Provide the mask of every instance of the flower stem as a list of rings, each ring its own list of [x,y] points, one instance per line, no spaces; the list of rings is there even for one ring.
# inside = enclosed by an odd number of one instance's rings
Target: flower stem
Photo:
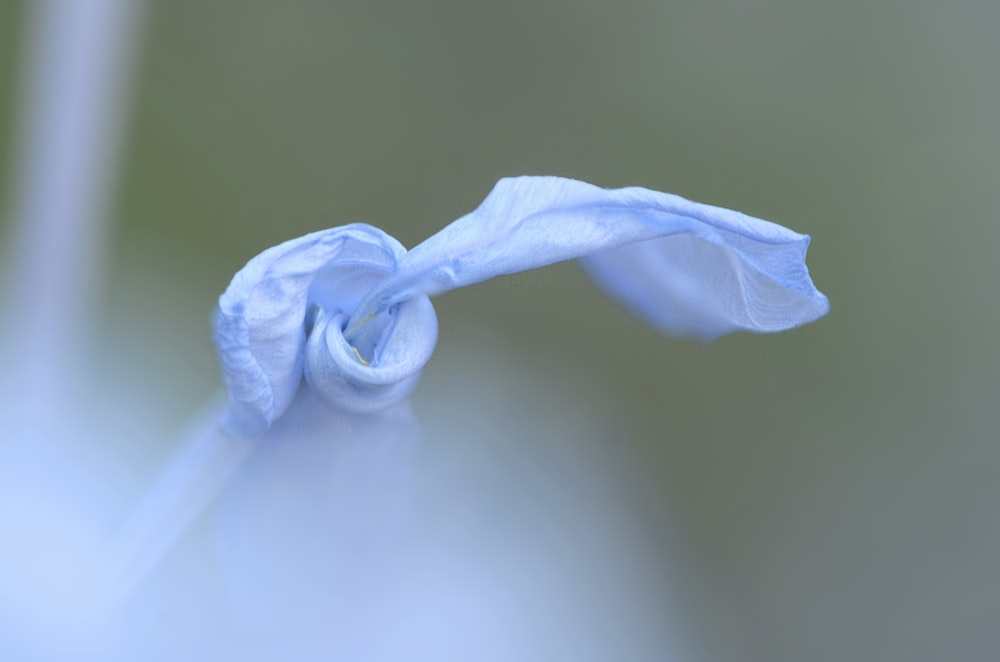
[[[254,451],[263,437],[244,438],[227,435],[223,425],[226,409],[224,402],[215,402],[197,419],[177,451],[136,504],[108,548],[105,586],[97,600],[99,613],[109,614],[126,602],[143,581],[210,504],[225,485],[232,474]]]

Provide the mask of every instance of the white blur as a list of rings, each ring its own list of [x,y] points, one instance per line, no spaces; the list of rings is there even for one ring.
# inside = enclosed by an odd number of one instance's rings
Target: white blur
[[[642,480],[622,451],[612,421],[588,414],[595,404],[568,393],[566,383],[543,375],[484,344],[467,344],[447,352],[414,407],[407,402],[379,415],[360,417],[335,413],[306,390],[267,438],[233,474],[212,511],[192,527],[106,622],[100,659],[210,659],[238,655],[241,659],[448,660],[698,660],[698,635],[683,609],[692,596],[691,561],[671,534],[664,514],[644,522],[630,501]],[[670,576],[684,570],[681,582]]]

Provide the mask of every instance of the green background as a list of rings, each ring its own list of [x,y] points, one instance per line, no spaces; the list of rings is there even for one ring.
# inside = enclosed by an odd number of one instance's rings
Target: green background
[[[765,661],[990,659],[1000,648],[1000,504],[997,394],[1000,390],[998,283],[1000,138],[1000,7],[984,0],[804,2],[785,0],[692,2],[524,0],[501,2],[305,2],[160,0],[148,7],[122,166],[102,331],[144,388],[184,382],[160,415],[178,425],[219,386],[207,316],[233,273],[253,254],[284,239],[350,221],[369,221],[411,246],[477,205],[500,176],[556,173],[607,186],[641,185],[744,211],[813,235],[808,262],[815,282],[831,299],[831,315],[808,327],[776,336],[733,336],[707,346],[662,338],[606,301],[571,264],[492,281],[438,299],[442,349],[461,336],[496,337],[528,361],[606,395],[622,423],[621,440],[653,476],[658,498],[690,542],[721,601],[738,615],[732,658]],[[7,0],[0,7],[0,155],[10,154],[24,4]],[[9,182],[11,158],[3,158],[0,182]]]

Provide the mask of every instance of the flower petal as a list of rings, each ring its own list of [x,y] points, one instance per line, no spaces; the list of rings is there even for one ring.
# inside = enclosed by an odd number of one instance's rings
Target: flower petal
[[[214,338],[229,393],[231,428],[241,434],[254,434],[268,428],[290,405],[302,381],[307,309],[312,305],[321,306],[328,314],[351,313],[360,299],[376,282],[395,269],[396,261],[406,252],[400,243],[377,228],[359,223],[310,234],[287,242],[262,252],[236,274],[227,290],[220,298],[214,321]]]
[[[582,258],[581,265],[600,288],[659,330],[672,335],[710,340],[732,331],[775,332],[806,324],[824,315],[828,309],[827,299],[813,286],[804,262],[809,237],[782,244],[761,244],[721,230],[716,240],[707,240],[691,234],[674,235],[635,243]]]
[[[813,287],[803,260],[809,238],[780,226],[736,212],[637,187],[609,190],[574,180],[555,177],[522,177],[501,180],[478,209],[458,220],[410,251],[400,260],[398,272],[381,282],[358,306],[344,334],[349,339],[359,335],[366,320],[397,303],[421,294],[432,295],[503,275],[576,258],[612,253],[591,258],[586,266],[599,285],[665,331],[708,338],[736,328],[769,331],[804,324],[827,312],[826,298]],[[682,319],[687,312],[694,315],[690,323]]]
[[[435,347],[437,338],[437,321],[435,312],[428,296],[418,296],[390,309],[385,329],[380,335],[377,360],[370,363],[360,360],[361,354],[356,345],[350,345],[342,333],[347,314],[319,315],[309,335],[306,345],[305,376],[308,383],[328,405],[339,410],[355,413],[371,413],[382,410],[403,400],[411,393]]]

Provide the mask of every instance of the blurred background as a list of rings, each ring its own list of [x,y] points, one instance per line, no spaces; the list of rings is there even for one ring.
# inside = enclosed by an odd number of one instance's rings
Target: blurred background
[[[605,300],[572,263],[491,281],[436,300],[442,335],[414,404],[419,417],[455,365],[469,364],[468,343],[478,343],[546,375],[563,399],[596,402],[615,431],[605,439],[646,476],[629,502],[650,523],[668,519],[694,560],[710,607],[697,607],[719,660],[782,661],[994,659],[1000,649],[1000,502],[998,429],[1000,280],[1000,185],[1000,6],[983,0],[810,3],[774,0],[677,3],[664,1],[322,2],[150,0],[137,20],[128,100],[94,331],[123,390],[151,405],[141,411],[161,430],[179,429],[220,386],[207,319],[234,272],[263,248],[311,231],[353,221],[369,222],[412,246],[479,204],[499,177],[522,174],[560,174],[608,187],[639,185],[737,209],[812,235],[809,270],[832,305],[830,316],[808,327],[773,336],[737,335],[708,345],[664,339]],[[29,14],[29,2],[5,0],[0,11],[0,209],[10,210]],[[128,463],[151,468],[170,442],[166,434],[112,450]],[[14,237],[7,213],[0,247],[7,256]]]

